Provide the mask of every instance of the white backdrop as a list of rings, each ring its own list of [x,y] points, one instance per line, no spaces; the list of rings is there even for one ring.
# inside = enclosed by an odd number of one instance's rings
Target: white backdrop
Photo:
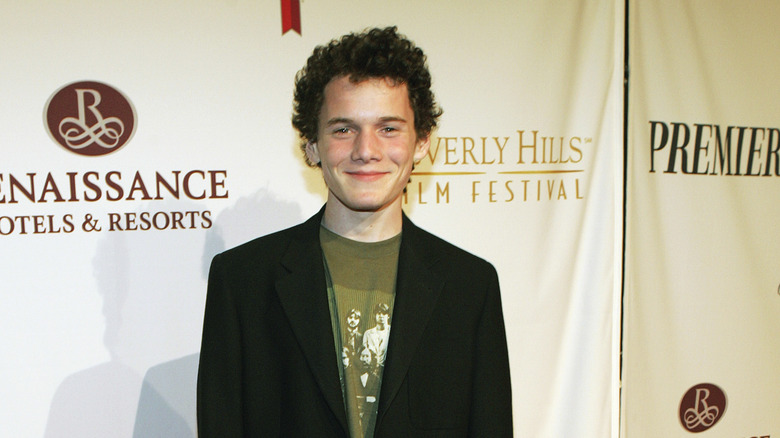
[[[780,89],[775,72],[780,65],[775,55],[780,39],[776,26],[780,13],[778,2],[633,1],[629,7],[630,60],[628,218],[625,293],[622,437],[688,437],[694,430],[701,437],[780,437],[780,377],[780,354],[776,338],[780,328],[780,226],[780,167],[778,154],[780,135]],[[722,398],[715,389],[700,384],[714,384],[724,393]],[[683,401],[683,396],[692,388],[692,400]]]
[[[617,331],[619,275],[621,168],[623,5],[615,1],[496,1],[485,6],[472,1],[394,2],[339,0],[301,2],[301,32],[283,33],[279,1],[50,2],[14,0],[0,4],[0,254],[1,393],[0,413],[3,435],[62,437],[195,436],[194,389],[208,262],[215,253],[259,235],[297,223],[317,211],[326,197],[320,175],[302,164],[290,122],[293,77],[315,46],[341,34],[371,26],[395,25],[426,50],[434,77],[434,89],[445,112],[428,158],[418,168],[409,189],[405,209],[416,223],[493,262],[499,270],[509,339],[516,435],[540,437],[602,437],[617,433]],[[64,150],[48,136],[41,118],[48,98],[64,85],[83,80],[99,81],[120,90],[135,106],[137,128],[132,138],[120,151],[89,158]],[[156,173],[170,181],[177,171],[224,175],[214,197],[195,199],[162,191],[161,199],[142,199],[136,172],[154,196]],[[117,230],[134,227],[126,218],[157,214],[198,218],[181,229]],[[94,195],[81,179],[94,171],[103,197],[87,202],[85,192]],[[111,201],[110,171],[125,196]],[[195,197],[209,185],[195,178]],[[63,193],[58,203],[51,183]],[[71,174],[75,174],[75,192],[70,191]]]

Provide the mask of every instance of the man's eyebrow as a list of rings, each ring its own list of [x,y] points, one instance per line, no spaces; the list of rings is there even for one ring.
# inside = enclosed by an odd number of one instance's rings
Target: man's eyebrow
[[[355,122],[353,120],[348,118],[337,117],[335,118],[330,119],[326,122],[326,126],[329,126],[342,123],[350,124]]]
[[[400,116],[387,116],[383,117],[380,117],[379,120],[381,122],[398,122],[407,123],[406,119]]]
[[[326,126],[331,126],[337,124],[353,124],[357,123],[352,119],[343,117],[335,117],[326,121]],[[379,122],[384,123],[388,122],[392,122],[409,123],[406,119],[400,116],[383,116],[378,119]]]

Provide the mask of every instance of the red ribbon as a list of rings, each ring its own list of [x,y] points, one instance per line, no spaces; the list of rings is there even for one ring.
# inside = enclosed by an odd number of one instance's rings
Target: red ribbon
[[[286,34],[288,31],[292,30],[301,35],[300,1],[301,0],[281,0],[282,20],[282,35]]]

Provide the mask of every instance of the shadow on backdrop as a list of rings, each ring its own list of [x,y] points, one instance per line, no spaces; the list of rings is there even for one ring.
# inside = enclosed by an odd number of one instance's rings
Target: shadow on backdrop
[[[214,254],[244,241],[300,222],[301,214],[298,204],[279,201],[262,189],[250,197],[241,199],[214,219],[212,228],[110,232],[104,230],[92,261],[97,289],[103,301],[102,312],[105,318],[103,343],[111,358],[107,362],[76,372],[64,379],[52,398],[44,438],[101,437],[195,437],[195,388],[208,263]],[[152,211],[198,211],[203,207],[194,203],[172,202],[145,207]]]
[[[196,434],[196,388],[198,361],[198,352],[151,367],[144,377],[137,409],[133,437],[138,438],[158,437],[173,438],[194,438]],[[278,199],[267,191],[261,190],[249,197],[240,198],[234,206],[223,211],[216,219],[213,227],[206,233],[200,266],[201,278],[206,280],[211,259],[218,253],[252,239],[299,223],[302,219],[300,207],[296,204]]]
[[[98,290],[103,300],[103,312],[105,319],[104,344],[110,355],[110,361],[69,375],[58,387],[51,404],[45,434],[45,438],[115,436],[119,432],[131,430],[133,423],[133,405],[137,402],[141,374],[125,361],[120,352],[122,317],[122,310],[128,298],[130,287],[129,245],[124,233],[115,233],[100,241],[93,262],[94,273]]]

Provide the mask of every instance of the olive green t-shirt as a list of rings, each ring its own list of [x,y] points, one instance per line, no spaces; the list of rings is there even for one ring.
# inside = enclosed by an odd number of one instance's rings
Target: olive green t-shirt
[[[387,351],[395,291],[398,256],[401,238],[400,234],[385,241],[367,243],[351,240],[338,235],[321,226],[320,239],[324,254],[331,319],[342,387],[351,438],[373,437],[383,370]]]

